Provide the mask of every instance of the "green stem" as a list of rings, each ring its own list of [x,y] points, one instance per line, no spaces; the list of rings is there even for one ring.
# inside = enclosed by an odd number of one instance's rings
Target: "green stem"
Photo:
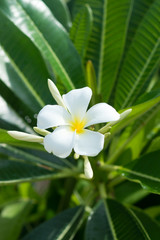
[[[119,176],[115,178],[108,183],[108,188],[112,188],[117,185],[124,181],[126,179],[120,176]]]
[[[100,183],[98,187],[99,187],[99,192],[102,199],[106,199],[107,197],[107,195],[105,185],[104,183]]]
[[[110,165],[107,163],[102,165],[101,164],[100,169],[110,171],[116,171],[120,169],[121,169],[121,167],[116,165]]]

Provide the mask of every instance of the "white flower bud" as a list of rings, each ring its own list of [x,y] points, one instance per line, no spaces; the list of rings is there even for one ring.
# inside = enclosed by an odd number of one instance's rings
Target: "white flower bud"
[[[59,105],[65,108],[66,108],[66,107],[62,98],[59,91],[54,83],[49,79],[48,80],[48,86],[51,93],[53,97],[58,104]]]
[[[87,156],[84,156],[84,173],[86,177],[86,178],[91,179],[93,176],[93,171],[90,163]]]
[[[30,142],[37,142],[42,143],[43,141],[43,137],[37,136],[32,134],[28,134],[23,132],[15,131],[8,131],[8,134],[12,137],[18,140],[20,140]]]

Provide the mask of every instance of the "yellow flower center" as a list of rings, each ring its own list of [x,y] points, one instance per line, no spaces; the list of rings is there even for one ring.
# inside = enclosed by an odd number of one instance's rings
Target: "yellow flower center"
[[[83,133],[85,124],[86,124],[86,122],[83,118],[83,120],[78,119],[74,119],[71,123],[71,127],[72,131],[76,131],[76,133],[81,134],[79,133]]]

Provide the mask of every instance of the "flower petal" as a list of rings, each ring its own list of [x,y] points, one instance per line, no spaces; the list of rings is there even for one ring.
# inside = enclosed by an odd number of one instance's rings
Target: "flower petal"
[[[55,105],[46,105],[39,113],[37,117],[37,127],[41,129],[46,129],[52,127],[54,127],[62,125],[68,125],[68,121],[69,121],[71,117],[69,113],[61,106]]]
[[[73,117],[77,117],[81,119],[83,118],[88,107],[92,94],[92,92],[90,88],[88,87],[84,87],[84,88],[72,90],[69,93],[65,94],[62,96],[65,104],[67,107],[69,111]]]
[[[84,132],[76,135],[76,139],[74,149],[74,151],[80,155],[92,156],[96,156],[103,148],[104,144],[104,135],[101,134],[97,132],[95,132],[88,130],[84,130]]]
[[[47,135],[44,139],[44,146],[47,152],[48,151],[50,154],[51,152],[55,155],[61,158],[65,158],[70,155],[71,152],[73,147],[74,147],[75,137],[75,132],[70,130],[72,129],[68,126],[61,126],[57,128],[56,128],[53,133]]]
[[[120,118],[120,114],[111,106],[105,103],[100,103],[95,105],[88,110],[86,114],[86,118],[87,124],[84,126],[87,127],[94,124],[107,122],[111,121],[115,121],[119,119]]]

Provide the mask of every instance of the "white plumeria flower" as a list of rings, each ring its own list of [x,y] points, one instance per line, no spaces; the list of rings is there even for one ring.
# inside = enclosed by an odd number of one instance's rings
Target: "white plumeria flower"
[[[51,133],[50,133],[44,137],[44,146],[47,151],[61,158],[65,158],[69,156],[74,148],[75,153],[80,155],[91,156],[95,156],[103,149],[104,143],[104,135],[98,132],[96,132],[86,129],[88,127],[95,124],[113,121],[117,121],[120,117],[119,113],[115,109],[109,105],[105,103],[101,103],[97,104],[92,107],[87,111],[88,106],[92,95],[92,91],[89,87],[85,87],[80,89],[72,90],[66,94],[61,97],[59,95],[61,105],[46,105],[39,113],[37,117],[37,127],[40,129],[57,128]],[[51,80],[48,85],[52,85]],[[52,92],[53,97],[54,93]],[[52,87],[52,91],[54,91]]]

